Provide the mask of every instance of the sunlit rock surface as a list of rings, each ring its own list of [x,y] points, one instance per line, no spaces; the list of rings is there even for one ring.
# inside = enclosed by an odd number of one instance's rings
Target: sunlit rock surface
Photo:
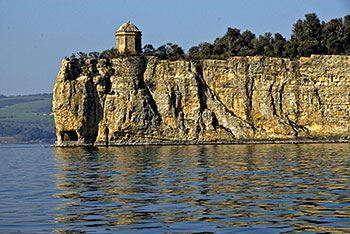
[[[63,60],[54,88],[53,101],[57,138],[56,146],[148,144],[190,144],[213,143],[301,141],[345,141],[349,138],[350,68],[350,56],[322,56],[314,55],[309,58],[301,58],[295,61],[281,58],[249,57],[234,57],[227,60],[175,61],[160,60],[153,57],[136,56],[109,60],[103,59],[85,59]]]

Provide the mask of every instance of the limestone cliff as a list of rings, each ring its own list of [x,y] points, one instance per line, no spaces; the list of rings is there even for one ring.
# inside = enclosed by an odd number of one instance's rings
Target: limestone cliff
[[[296,140],[325,140],[329,139],[344,140],[349,139],[350,107],[350,56],[318,56],[314,55],[309,58],[301,58],[295,61],[279,58],[251,57],[235,57],[225,60],[181,61],[165,61],[152,57],[136,56],[109,60],[103,59],[85,59],[63,60],[54,88],[53,101],[57,138],[56,146],[79,145],[161,144],[229,143],[251,141]]]

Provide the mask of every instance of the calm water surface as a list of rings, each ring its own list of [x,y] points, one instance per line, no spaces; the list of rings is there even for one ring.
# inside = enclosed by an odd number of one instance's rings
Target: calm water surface
[[[101,148],[46,148],[40,145],[20,145],[0,146],[0,233],[204,233],[350,233],[350,144],[306,144],[304,145],[249,145],[205,146],[149,146]]]

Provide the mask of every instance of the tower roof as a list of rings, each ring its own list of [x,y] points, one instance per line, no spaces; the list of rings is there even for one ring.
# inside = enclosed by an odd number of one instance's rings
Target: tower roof
[[[117,32],[141,32],[134,24],[129,21],[121,25],[119,29],[118,28]]]

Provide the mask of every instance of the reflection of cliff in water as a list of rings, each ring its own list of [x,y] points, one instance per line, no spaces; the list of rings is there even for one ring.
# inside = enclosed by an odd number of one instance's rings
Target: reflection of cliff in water
[[[324,232],[331,230],[349,231],[350,199],[349,194],[350,186],[348,174],[350,164],[348,156],[350,145],[343,144],[313,145],[244,145],[210,146],[166,146],[99,148],[55,148],[57,170],[56,185],[59,190],[55,197],[64,199],[65,204],[56,208],[62,213],[56,217],[56,221],[66,226],[61,231],[71,229],[76,231],[93,230],[122,230],[154,228],[158,230],[168,231],[180,225],[197,225],[196,230],[222,230],[238,231],[253,227],[273,227],[280,231]]]

